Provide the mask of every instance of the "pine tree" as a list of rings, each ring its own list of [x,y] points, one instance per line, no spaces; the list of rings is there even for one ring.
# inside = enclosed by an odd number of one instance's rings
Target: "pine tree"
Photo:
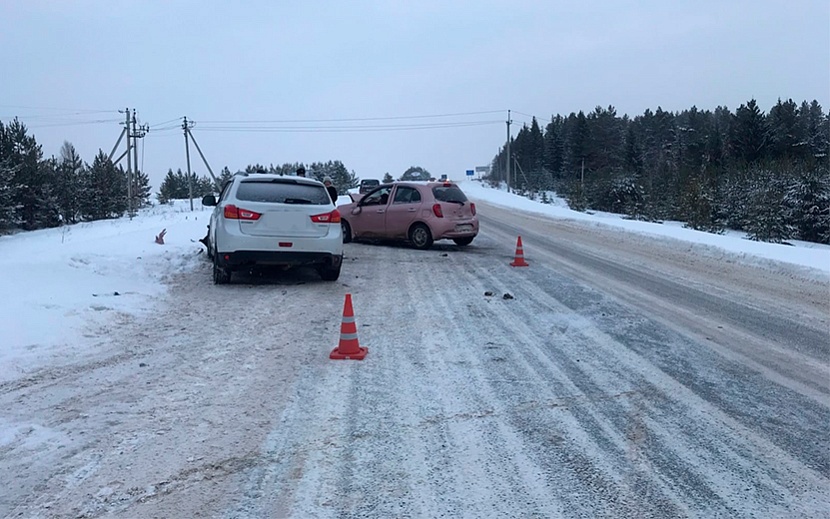
[[[225,184],[232,179],[233,175],[230,171],[226,165],[222,170],[217,180],[217,183],[215,187],[215,193],[220,193]]]
[[[805,135],[799,119],[798,106],[790,99],[783,103],[779,97],[777,104],[770,111],[767,117],[768,125],[768,137],[770,156],[773,160],[783,160],[788,161],[805,158],[807,150]]]
[[[243,170],[247,173],[265,173],[270,172],[268,168],[258,163],[256,164],[250,164]],[[293,170],[296,171],[296,168]]]
[[[799,112],[800,124],[803,133],[805,137],[808,149],[807,154],[813,160],[826,162],[829,152],[828,147],[830,147],[830,113],[825,115],[819,103],[814,99],[809,105],[804,101]]]
[[[58,206],[61,220],[65,224],[72,224],[78,222],[80,218],[80,205],[79,196],[81,188],[81,177],[85,166],[82,160],[71,143],[64,141],[60,151],[60,157],[57,166]]]
[[[176,183],[176,179],[172,170],[173,169],[169,169],[159,188],[157,195],[158,202],[162,204],[166,204],[172,201],[175,197]]]
[[[150,201],[151,193],[150,180],[148,175],[141,171],[135,173],[133,194],[135,202],[134,208],[144,208],[152,205]]]
[[[59,191],[57,171],[57,160],[53,157],[49,159],[40,161],[38,165],[40,182],[38,199],[39,209],[35,212],[34,216],[33,229],[58,227],[61,223],[61,218],[59,208]]]
[[[194,179],[193,196],[200,199],[204,196],[213,192],[213,182],[208,176],[204,175],[200,177],[196,178],[194,172]]]
[[[85,176],[86,184],[84,189],[87,194],[82,204],[82,212],[85,220],[98,220],[118,217],[123,215],[127,208],[126,185],[127,178],[126,173],[122,168],[116,168],[103,150],[99,151]]]
[[[766,157],[769,143],[769,133],[765,116],[758,106],[755,100],[751,99],[746,105],[742,105],[735,111],[734,124],[731,139],[733,154],[736,160],[746,164],[752,164]]]
[[[583,165],[587,159],[590,172],[590,161],[588,156],[589,142],[589,130],[587,121],[584,113],[581,111],[576,114],[570,114],[565,125],[565,162],[564,166],[565,178],[569,180],[579,179]]]
[[[556,184],[562,177],[562,171],[564,160],[564,143],[562,137],[564,120],[560,115],[552,118],[551,122],[546,127],[544,138],[544,166],[551,175],[552,185],[546,187],[549,189],[554,189]]]
[[[796,231],[792,224],[791,211],[785,203],[789,189],[788,180],[775,172],[765,169],[751,172],[752,181],[749,183],[747,217],[745,228],[749,238],[753,240],[777,243],[781,243],[795,236]]]
[[[11,160],[5,159],[0,159],[0,230],[8,229],[17,225],[15,200],[17,199],[14,181],[15,177],[15,169],[9,165]]]
[[[586,120],[589,127],[589,150],[587,154],[588,160],[586,166],[593,171],[602,171],[608,173],[619,170],[622,164],[623,148],[623,135],[621,121],[617,118],[615,108],[610,105],[607,109],[597,106],[594,111],[587,116]]]
[[[814,169],[805,171],[796,176],[795,180],[790,186],[785,199],[785,205],[791,210],[792,222],[797,232],[797,238],[802,240],[826,244],[830,238],[830,169],[825,163]]]
[[[341,161],[338,160],[331,162],[331,168],[328,175],[332,179],[332,183],[338,191],[338,193],[344,193],[348,190],[356,187],[360,184],[358,178],[354,171],[349,171]]]
[[[3,128],[0,137],[0,163],[6,162],[6,167],[15,173],[11,183],[14,198],[12,205],[16,210],[15,221],[20,223],[23,228],[29,230],[38,228],[39,214],[43,209],[44,202],[40,199],[43,194],[43,186],[46,180],[43,175],[44,171],[39,164],[42,157],[41,146],[37,144],[34,137],[27,135],[27,128],[16,118]]]
[[[15,147],[7,127],[0,120],[0,229],[6,229],[18,226],[20,222],[18,216],[19,204],[18,206],[19,192],[22,187],[18,184],[19,177],[18,173],[21,168],[20,161],[14,153]]]

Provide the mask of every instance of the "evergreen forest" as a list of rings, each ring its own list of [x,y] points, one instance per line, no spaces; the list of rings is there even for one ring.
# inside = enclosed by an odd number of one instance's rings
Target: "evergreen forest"
[[[618,115],[614,107],[596,107],[592,112],[553,116],[543,130],[535,117],[510,141],[510,188],[518,193],[548,203],[550,191],[564,198],[572,209],[583,211],[593,210],[625,214],[628,218],[652,221],[675,220],[695,229],[718,233],[726,229],[745,231],[750,239],[779,243],[794,239],[830,244],[830,177],[828,151],[830,144],[830,117],[816,101],[800,103],[780,100],[765,114],[753,99],[733,111],[721,106],[712,111],[693,108],[676,113],[657,109],[632,118]],[[507,181],[507,142],[493,159],[488,180],[494,184]]]

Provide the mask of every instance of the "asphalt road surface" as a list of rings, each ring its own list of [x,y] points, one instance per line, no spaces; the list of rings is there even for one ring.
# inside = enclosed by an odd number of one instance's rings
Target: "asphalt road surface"
[[[483,232],[468,248],[440,242],[428,252],[387,244],[347,244],[343,275],[337,283],[321,282],[314,272],[251,273],[230,286],[212,286],[208,264],[169,278],[170,291],[154,316],[138,319],[127,316],[97,331],[98,345],[87,362],[55,365],[0,386],[0,412],[10,440],[0,441],[0,517],[379,517],[585,517],[828,517],[830,498],[830,284],[816,273],[772,262],[754,265],[686,243],[658,240],[592,224],[549,219],[477,203]],[[332,361],[327,355],[338,343],[345,293],[352,294],[360,344],[370,350],[364,361]],[[520,234],[529,268],[510,267]]]

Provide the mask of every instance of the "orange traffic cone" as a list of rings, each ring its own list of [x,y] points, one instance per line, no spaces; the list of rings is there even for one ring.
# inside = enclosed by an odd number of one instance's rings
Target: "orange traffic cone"
[[[511,266],[518,267],[526,267],[530,265],[524,260],[524,256],[521,236],[518,236],[516,251],[514,261],[510,263]]]
[[[347,359],[358,360],[363,360],[369,349],[360,347],[359,343],[351,298],[351,294],[346,294],[345,299],[340,338],[339,345],[330,353],[330,359],[341,360]]]

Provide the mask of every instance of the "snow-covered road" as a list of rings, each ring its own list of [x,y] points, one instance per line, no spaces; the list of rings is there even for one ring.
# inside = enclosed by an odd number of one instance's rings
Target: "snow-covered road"
[[[234,286],[212,286],[207,261],[174,276],[162,309],[148,317],[124,319],[100,330],[100,356],[85,363],[50,368],[0,385],[0,407],[11,421],[42,424],[43,430],[0,445],[0,517],[471,517],[822,517],[830,507],[830,423],[828,283],[794,267],[771,263],[752,267],[706,251],[582,222],[555,221],[479,203],[483,233],[465,250],[441,242],[425,253],[401,246],[349,244],[342,278],[336,283],[321,282],[312,270],[239,278]],[[338,343],[345,293],[352,294],[360,344],[370,349],[365,361],[331,361],[327,355]],[[511,268],[518,233],[522,235],[528,268]]]

